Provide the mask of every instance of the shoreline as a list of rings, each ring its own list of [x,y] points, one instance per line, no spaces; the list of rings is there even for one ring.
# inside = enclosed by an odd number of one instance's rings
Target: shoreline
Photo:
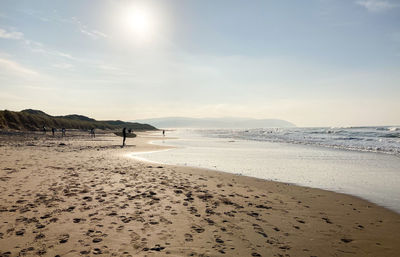
[[[237,176],[241,176],[259,179],[265,181],[287,184],[302,187],[313,189],[317,189],[340,194],[348,195],[366,201],[370,203],[394,212],[395,213],[400,215],[400,211],[393,208],[388,207],[372,201],[362,196],[348,192],[332,189],[328,189],[320,187],[298,184],[297,182],[293,182],[281,181],[277,179],[265,178],[255,176],[247,175],[240,173],[236,173],[229,171],[222,170],[217,168],[211,168],[195,166],[196,165],[171,164],[155,161],[150,160],[145,157],[141,157],[137,155],[157,152],[164,151],[164,150],[158,150],[146,152],[136,152],[132,154],[137,156],[129,156],[129,157],[137,160],[146,162],[166,165],[170,165],[180,167],[184,167],[202,169],[230,174]],[[149,144],[163,147],[167,150],[179,148],[172,145],[164,144],[157,144],[157,141],[163,140],[163,138],[154,139],[148,141]],[[327,150],[338,151],[354,151],[348,149],[330,148]],[[306,147],[316,148],[321,147],[325,148],[324,146],[304,145]],[[357,151],[361,153],[381,154],[388,155],[385,153],[378,153]],[[279,144],[287,144],[292,145],[288,143],[283,143],[279,142]],[[166,139],[179,139],[174,137]],[[234,139],[237,140],[244,140],[242,139]]]
[[[51,139],[36,140],[2,141],[0,149],[1,194],[0,231],[0,256],[15,256],[22,254],[29,256],[86,256],[100,254],[122,256],[290,256],[395,256],[400,250],[400,217],[397,213],[353,196],[322,190],[260,179],[211,170],[160,164],[151,164],[124,157],[128,152],[165,149],[161,146],[146,144],[153,139],[140,133],[137,138],[127,140],[128,147],[120,149],[121,138],[105,134],[91,141],[85,135],[63,141]]]

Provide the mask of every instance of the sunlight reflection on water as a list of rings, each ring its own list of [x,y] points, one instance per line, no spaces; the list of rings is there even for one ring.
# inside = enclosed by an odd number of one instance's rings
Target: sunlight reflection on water
[[[139,153],[133,154],[136,158],[161,163],[206,168],[270,180],[291,183],[355,195],[400,213],[400,158],[392,155],[342,150],[313,146],[293,144],[250,141],[224,138],[210,138],[201,136],[190,130],[178,130],[171,135],[180,137],[177,139],[161,141],[155,141],[154,144],[170,145],[178,148],[168,150],[148,153]]]

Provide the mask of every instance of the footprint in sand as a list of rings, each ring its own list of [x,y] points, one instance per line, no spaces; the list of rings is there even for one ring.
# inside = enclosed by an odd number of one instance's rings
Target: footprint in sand
[[[349,243],[353,241],[353,239],[346,238],[342,238],[341,241],[345,243]]]
[[[41,233],[40,233],[34,237],[36,238],[34,239],[38,239],[36,240],[40,239],[45,238],[45,235]]]
[[[91,241],[94,243],[98,243],[102,241],[102,239],[100,238],[95,238]]]
[[[198,233],[202,233],[206,230],[205,229],[199,226],[193,225],[191,228]]]
[[[23,229],[17,231],[14,233],[18,236],[23,236],[25,234],[25,230]]]
[[[80,223],[81,221],[85,221],[85,219],[79,218],[74,218],[73,221],[73,223]]]
[[[68,242],[70,236],[68,235],[70,234],[64,234],[60,236],[59,239],[59,243],[63,244],[64,243]]]
[[[333,224],[330,220],[329,218],[324,218],[326,217],[322,218],[325,222],[329,224]]]
[[[193,236],[190,234],[186,233],[185,236],[185,241],[189,242],[192,241],[193,241]]]
[[[93,250],[93,254],[95,255],[99,255],[102,254],[102,250],[98,248],[94,248]]]

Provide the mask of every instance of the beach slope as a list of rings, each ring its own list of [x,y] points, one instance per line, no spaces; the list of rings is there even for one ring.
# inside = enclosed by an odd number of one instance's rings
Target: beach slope
[[[98,135],[94,140],[86,134],[74,133],[64,139],[36,134],[1,135],[0,145],[0,256],[90,256],[94,255],[113,256],[397,256],[400,252],[400,215],[391,211],[355,197],[326,191],[267,181],[207,170],[147,163],[129,158],[128,154],[134,151],[149,151],[163,149],[146,143],[156,138],[140,132],[137,137],[127,140],[128,147],[120,148],[121,138],[111,134]]]

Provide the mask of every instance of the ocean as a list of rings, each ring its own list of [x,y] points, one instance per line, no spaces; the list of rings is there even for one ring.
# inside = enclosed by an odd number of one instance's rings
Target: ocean
[[[400,155],[400,127],[350,127],[348,128],[279,128],[263,129],[241,130],[199,130],[198,133],[211,137],[230,138],[250,140],[299,144],[314,145],[332,148],[337,148],[341,149],[383,153]]]
[[[360,197],[400,213],[400,129],[396,127],[353,127],[349,128],[280,128],[244,130],[240,129],[179,129],[172,131],[167,131],[167,135],[178,139],[160,140],[153,141],[157,144],[174,146],[174,149],[148,153],[136,153],[131,155],[135,158],[160,163],[197,167],[217,170],[241,175],[311,187],[349,194]]]

